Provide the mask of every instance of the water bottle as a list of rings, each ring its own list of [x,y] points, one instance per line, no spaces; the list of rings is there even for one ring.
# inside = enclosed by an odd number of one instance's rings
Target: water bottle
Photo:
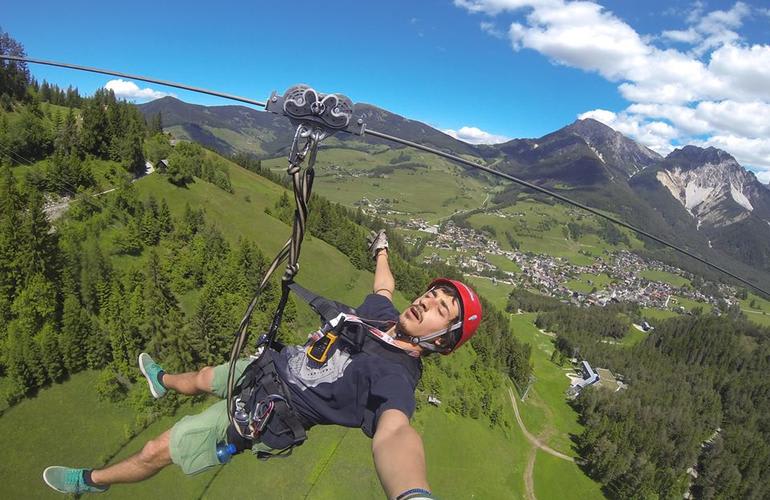
[[[226,443],[222,442],[217,445],[216,450],[216,454],[220,464],[224,464],[230,461],[231,457],[236,454],[237,450],[235,445],[231,443]]]

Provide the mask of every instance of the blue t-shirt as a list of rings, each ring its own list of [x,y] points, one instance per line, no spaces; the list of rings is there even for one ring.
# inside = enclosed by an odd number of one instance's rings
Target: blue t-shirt
[[[344,340],[340,339],[335,344],[336,349],[324,365],[320,365],[307,357],[305,346],[287,346],[276,358],[276,367],[291,391],[292,405],[304,421],[310,425],[334,424],[349,427],[360,427],[368,437],[373,437],[378,419],[386,409],[398,409],[411,418],[415,408],[414,392],[419,378],[420,361],[403,353],[403,363],[416,365],[416,370],[409,370],[404,364],[371,352],[355,352],[347,346]],[[370,294],[356,310],[356,315],[363,319],[378,321],[397,321],[399,313],[389,299],[381,295]],[[394,349],[383,343],[383,348]]]

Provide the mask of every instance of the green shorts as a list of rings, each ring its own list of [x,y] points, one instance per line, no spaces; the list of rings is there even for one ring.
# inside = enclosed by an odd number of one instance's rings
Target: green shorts
[[[180,466],[185,474],[195,474],[213,466],[220,464],[216,454],[216,447],[218,443],[225,441],[227,429],[229,425],[226,396],[227,388],[228,363],[214,367],[214,375],[212,383],[212,392],[223,399],[196,415],[185,416],[172,427],[170,437],[170,453],[172,462]],[[240,376],[252,359],[242,359],[237,362],[236,369],[236,378]],[[254,451],[271,451],[260,443],[256,443],[252,449]]]

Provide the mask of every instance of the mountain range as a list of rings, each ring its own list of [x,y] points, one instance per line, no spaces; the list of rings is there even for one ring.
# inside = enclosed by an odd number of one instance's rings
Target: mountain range
[[[718,262],[739,275],[748,276],[765,286],[770,285],[770,186],[760,183],[752,172],[746,170],[727,152],[715,148],[681,147],[664,157],[592,118],[578,121],[537,139],[515,139],[498,145],[472,145],[458,140],[426,124],[406,118],[369,104],[355,104],[354,115],[363,119],[368,128],[479,160],[499,170],[565,194],[596,208],[615,213],[628,222],[684,247],[706,259]],[[284,117],[242,106],[223,106],[209,107],[189,104],[170,96],[138,106],[147,119],[161,113],[164,129],[179,138],[193,140],[224,154],[246,153],[262,159],[286,155],[293,135],[293,126]],[[368,151],[382,140],[374,138],[339,134],[327,140],[326,144]],[[513,200],[521,188],[513,184],[508,191],[497,195],[496,202],[501,203]],[[667,260],[677,259],[650,242],[650,251]],[[677,261],[681,265],[702,273],[706,270],[692,262]]]

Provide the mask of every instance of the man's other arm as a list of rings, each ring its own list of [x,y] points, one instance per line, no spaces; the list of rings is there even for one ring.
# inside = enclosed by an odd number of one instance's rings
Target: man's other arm
[[[377,252],[375,259],[376,259],[376,266],[374,276],[373,293],[382,295],[392,300],[395,287],[395,280],[389,267],[388,258],[388,248],[383,248]]]
[[[392,499],[403,492],[415,488],[430,489],[427,480],[424,449],[420,435],[411,427],[408,417],[402,411],[395,409],[389,409],[384,411],[378,420],[372,444],[374,462],[381,483],[389,499]]]

